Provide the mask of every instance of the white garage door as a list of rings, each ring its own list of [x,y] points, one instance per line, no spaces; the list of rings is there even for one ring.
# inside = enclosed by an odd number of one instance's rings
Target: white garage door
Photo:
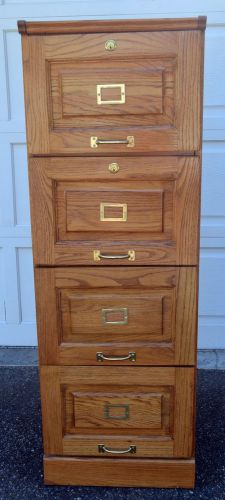
[[[225,348],[225,179],[225,0],[192,0],[186,1],[174,0],[170,2],[163,0],[115,0],[111,2],[100,0],[75,1],[63,0],[53,1],[31,0],[27,3],[21,0],[0,0],[0,195],[0,345],[36,345],[36,335],[31,243],[29,209],[23,97],[20,37],[17,32],[16,19],[37,20],[94,18],[187,17],[202,15],[208,15],[208,24],[206,36],[204,122],[203,186],[202,192],[200,300],[199,317],[199,348]]]

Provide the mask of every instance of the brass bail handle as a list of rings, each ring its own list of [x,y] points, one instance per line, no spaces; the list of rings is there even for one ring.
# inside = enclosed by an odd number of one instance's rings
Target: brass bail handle
[[[101,352],[97,352],[96,355],[96,360],[99,361],[103,362],[104,360],[109,361],[123,361],[128,360],[134,362],[136,361],[136,352],[128,352],[130,353],[126,356],[106,356]]]
[[[124,449],[118,450],[106,447],[104,444],[99,444],[98,447],[98,452],[101,453],[118,454],[118,455],[123,454],[135,454],[136,452],[136,445],[131,445],[126,449],[122,450]]]
[[[113,255],[107,254],[103,254],[102,255],[101,250],[94,250],[93,253],[93,257],[95,262],[97,262],[101,260],[102,259],[123,259],[127,259],[130,261],[135,261],[135,251],[133,250],[128,250],[127,254],[122,254],[118,255],[118,254]]]
[[[97,145],[102,144],[129,144],[129,140],[127,139],[97,139],[96,142]]]
[[[135,147],[134,136],[127,136],[126,138],[122,139],[104,139],[94,136],[93,135],[90,139],[90,142],[91,148],[98,148],[100,144],[101,145],[125,145],[128,147]]]

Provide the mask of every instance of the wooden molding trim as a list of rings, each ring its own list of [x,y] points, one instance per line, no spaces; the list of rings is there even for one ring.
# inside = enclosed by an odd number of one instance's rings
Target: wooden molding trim
[[[206,26],[206,16],[200,16],[195,18],[152,19],[118,20],[76,21],[54,22],[56,21],[46,22],[27,22],[24,20],[18,20],[18,30],[21,35],[49,35],[68,34],[91,33],[118,32],[147,31],[162,31],[205,30]]]
[[[44,484],[96,486],[113,486],[122,487],[126,486],[135,487],[167,487],[172,488],[176,487],[187,488],[193,488],[195,481],[195,463],[194,459],[185,460],[155,459],[151,460],[147,459],[113,459],[58,457],[46,457],[44,459]]]
[[[19,33],[22,35],[27,34],[27,25],[26,21],[23,20],[19,20],[17,23]]]

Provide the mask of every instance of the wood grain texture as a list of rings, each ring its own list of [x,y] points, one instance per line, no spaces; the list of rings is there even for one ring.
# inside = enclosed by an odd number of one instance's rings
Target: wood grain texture
[[[111,459],[76,458],[44,457],[44,472],[45,484],[49,484],[97,486],[138,487],[193,488],[195,483],[195,460],[159,460],[137,459],[133,460],[125,459],[117,459],[116,461]]]
[[[50,85],[50,98],[52,105],[52,126],[54,130],[83,127],[99,129],[99,123],[103,126],[117,127],[129,126],[132,120],[133,126],[169,126],[174,124],[175,86],[176,58],[172,55],[165,59],[158,57],[152,58],[146,54],[136,60],[107,59],[88,61],[81,59],[79,54],[73,54],[77,59],[76,63],[69,61],[64,63],[55,61],[56,53],[53,60],[48,63],[48,70]],[[108,87],[98,89],[98,85],[102,83]],[[83,45],[83,51],[87,52],[87,47]],[[101,98],[101,104],[98,103],[97,96]],[[121,97],[125,97],[124,102],[120,103]],[[107,104],[107,100],[112,101],[111,104]],[[111,84],[118,85],[111,88]],[[123,86],[123,96],[121,84]]]
[[[176,380],[175,403],[176,411],[174,423],[174,432],[177,437],[174,444],[174,454],[180,457],[186,457],[187,455],[192,456],[194,455],[194,429],[195,409],[194,405],[195,397],[195,379],[194,375],[195,369],[192,373],[181,366],[178,370],[176,367]],[[181,396],[185,392],[185,399]]]
[[[45,460],[44,464],[46,484],[171,487],[194,487],[194,443],[197,307],[202,127],[202,107],[203,67],[205,16],[196,18],[112,21],[18,22],[18,29],[22,36],[32,229],[35,271],[35,280]],[[91,149],[91,136],[114,140],[134,136],[134,146],[106,144]],[[135,251],[135,260],[93,260],[93,250],[113,255]],[[136,352],[136,361],[123,360],[98,362],[96,358],[97,351],[108,357],[126,356],[131,352]],[[136,453],[120,457],[101,452],[100,444],[110,450],[129,450],[131,445],[136,446]],[[105,44],[108,39],[116,39],[116,50],[106,51]],[[117,163],[117,174],[110,173],[110,163]]]
[[[62,158],[30,158],[29,167],[34,261],[36,265],[86,265],[105,266],[106,260],[95,262],[93,258],[93,249],[99,249],[103,252],[115,254],[126,254],[128,249],[134,249],[136,253],[135,263],[121,259],[121,264],[128,265],[143,264],[162,265],[196,265],[198,261],[200,173],[199,159],[186,157],[178,158],[159,157],[123,158],[117,156],[113,159],[119,166],[118,174],[111,174],[109,170],[110,158]],[[127,222],[100,221],[100,202],[127,204]],[[116,211],[112,208],[104,215],[121,217],[122,209]],[[108,260],[106,265],[118,265],[118,261]]]
[[[61,442],[61,454],[70,455],[99,456],[98,445],[102,443],[109,449],[127,449],[133,443],[136,447],[136,454],[130,455],[130,459],[137,457],[157,456],[192,457],[193,427],[189,425],[193,420],[193,398],[194,368],[158,368],[98,367],[50,367],[43,366],[41,370],[42,389],[45,399],[48,403],[44,408],[45,431],[44,436],[45,454],[57,454]],[[106,403],[108,407],[118,404],[117,413],[109,419],[105,409]],[[124,416],[124,410],[120,405],[127,405],[129,414],[127,418],[118,419],[118,412]],[[61,408],[61,422],[59,417],[54,420],[54,429],[52,429],[52,418],[54,410],[58,412]],[[54,444],[56,440],[56,451],[54,451]]]
[[[101,343],[105,344],[120,343],[126,342],[131,343],[168,342],[172,342],[172,331],[171,318],[172,318],[175,296],[174,289],[166,290],[160,289],[160,284],[158,290],[135,290],[131,291],[127,290],[84,290],[80,292],[71,288],[59,291],[59,310],[62,320],[62,327],[61,334],[62,342],[68,343]]]
[[[182,18],[160,19],[153,19],[119,20],[110,20],[78,21],[63,21],[58,22],[54,21],[48,22],[29,22],[22,20],[18,20],[18,29],[21,34],[34,35],[47,34],[80,33],[103,32],[107,31],[116,32],[137,31],[137,26],[139,31],[183,30],[204,30],[206,26],[206,16],[199,16],[194,18]]]
[[[111,459],[76,458],[44,457],[44,474],[45,484],[78,485],[92,486],[143,487],[188,488],[193,488],[195,483],[195,460],[161,460],[137,459],[133,460],[125,459],[117,459],[116,461]]]
[[[183,150],[183,148],[190,151],[193,143],[198,144],[195,150],[201,150],[201,144],[202,132],[201,128],[202,124],[202,113],[203,91],[201,82],[202,62],[202,39],[204,36],[202,32],[193,32],[187,32],[185,37],[183,32],[179,33],[178,65],[180,77],[176,81],[176,90],[181,107],[178,120],[182,132],[179,136],[178,143],[178,150]],[[193,115],[195,116],[195,120],[193,120]],[[194,53],[196,57],[192,57]],[[196,66],[196,59],[198,63]]]
[[[136,460],[136,458],[143,458],[154,457],[161,458],[163,457],[170,458],[174,457],[174,447],[172,437],[164,436],[155,436],[152,430],[150,434],[154,435],[150,438],[148,437],[149,431],[145,428],[145,433],[142,437],[138,428],[135,435],[128,429],[123,437],[115,435],[115,430],[110,432],[110,436],[105,429],[101,429],[101,436],[97,437],[93,432],[93,435],[88,434],[87,429],[83,429],[83,435],[64,436],[63,445],[63,456],[72,456],[89,457],[106,456],[107,461],[112,455],[115,462],[119,457],[115,458],[115,455],[104,453],[105,454],[98,453],[98,448],[99,444],[102,444],[108,448],[114,450],[127,450],[131,445],[136,446],[136,453],[133,455],[125,454],[125,458],[128,456],[131,461]]]
[[[54,251],[55,231],[55,226],[54,209],[52,205],[52,201],[54,198],[54,183],[40,171],[36,169],[32,159],[28,159],[29,184],[31,221],[32,235],[33,253],[34,265],[43,262],[54,263]],[[44,164],[47,162],[43,159]]]
[[[100,365],[95,356],[97,352],[102,352],[107,356],[123,356],[136,351],[136,362],[124,361],[104,362],[104,364],[148,365],[152,364],[167,365],[193,365],[195,361],[197,290],[197,272],[195,268],[174,268],[158,267],[133,268],[117,267],[112,270],[106,267],[101,269],[85,268],[63,268],[51,269],[39,268],[35,270],[37,302],[38,333],[41,364],[90,365]],[[107,325],[102,322],[102,309],[113,309],[128,308],[128,325]]]
[[[179,273],[179,280],[176,292],[176,321],[177,331],[181,332],[177,339],[176,363],[183,365],[188,364],[188,360],[192,360],[190,364],[196,365],[196,354],[197,348],[196,343],[197,339],[198,317],[198,268],[180,268]]]
[[[46,452],[50,455],[54,453],[59,455],[62,454],[62,440],[63,436],[62,419],[61,397],[60,388],[60,374],[58,370],[47,370],[43,367],[40,374],[41,405],[42,413],[42,422],[43,438],[45,445]]]
[[[138,367],[132,370],[128,367],[109,367],[99,366],[98,368],[94,367],[82,366],[74,367],[76,366],[44,366],[45,373],[58,373],[60,378],[64,384],[73,384],[75,380],[76,383],[94,387],[100,385],[108,386],[108,381],[107,374],[110,375],[110,385],[115,386],[121,385],[125,387],[129,386],[133,384],[143,388],[149,386],[149,379],[152,385],[173,385],[175,380],[176,368],[174,367],[148,367]],[[187,368],[187,370],[193,371],[193,368]]]
[[[42,287],[44,282],[41,283],[39,268],[34,268],[34,273],[36,308],[37,332],[38,336],[39,363],[47,364],[47,358],[46,353],[48,353],[49,360],[49,364],[54,363],[54,360],[57,356],[58,347],[57,346],[57,341],[54,341],[54,331],[56,332],[58,328],[57,321],[57,315],[54,291],[54,277],[55,269],[43,269],[43,277],[48,271],[48,278],[44,285],[47,286],[48,294],[48,300],[44,305],[43,296],[44,291]],[[49,346],[51,343],[51,348],[49,352]],[[44,331],[47,333],[43,335]]]
[[[46,83],[45,64],[43,54],[43,47],[40,38],[30,40],[26,37],[22,37],[23,68],[24,86],[24,90],[27,139],[27,146],[28,156],[32,151],[32,143],[37,141],[40,146],[40,150],[49,150],[48,124],[48,109],[46,89]],[[40,78],[41,79],[38,86],[33,83]],[[36,113],[37,102],[39,102],[38,109],[38,116]],[[38,59],[40,56],[40,64],[35,63]]]
[[[23,37],[29,45],[29,87],[25,87],[27,112],[30,116],[28,129],[29,152],[33,154],[88,154],[92,156],[108,154],[125,154],[131,156],[136,153],[188,152],[193,154],[201,148],[200,138],[202,89],[200,76],[202,63],[201,51],[203,34],[201,30],[183,31],[138,31],[138,22],[136,22],[136,33],[119,32],[117,36],[117,49],[109,53],[105,50],[105,42],[113,33],[62,34],[61,36],[47,36]],[[125,84],[127,97],[124,105],[97,105],[96,84]],[[131,135],[135,138],[135,147],[129,148],[125,145],[102,145],[97,148],[91,148],[90,139],[93,135],[103,139],[123,139]],[[113,97],[108,90],[106,97]],[[145,115],[140,114],[145,110]],[[42,128],[37,124],[42,123]]]
[[[107,391],[102,394],[77,392],[73,393],[74,401],[74,408],[72,411],[74,414],[76,428],[85,428],[96,429],[100,427],[102,430],[107,429],[137,429],[137,428],[144,429],[151,428],[160,430],[162,427],[162,394],[154,393],[148,394],[134,393],[117,394]]]
[[[118,33],[116,37],[117,48],[113,51],[106,51],[105,46],[105,42],[112,37],[110,32],[74,35],[62,35],[59,37],[41,37],[45,53],[48,61],[61,66],[61,72],[64,68],[64,63],[67,67],[68,63],[72,65],[73,61],[77,61],[78,65],[87,60],[90,64],[95,61],[97,63],[102,63],[103,67],[108,64],[108,69],[112,68],[111,64],[113,60],[115,64],[115,70],[117,70],[117,63],[119,64],[119,68],[122,69],[121,62],[125,61],[125,66],[133,61],[135,68],[140,58],[140,63],[143,63],[143,59],[147,59],[147,66],[149,58],[159,58],[165,60],[161,57],[165,52],[169,59],[175,55],[177,51],[178,37],[178,32],[159,32],[155,33],[147,32],[139,32],[137,28],[136,33]],[[166,38],[171,46],[167,49],[162,45]],[[167,64],[167,57],[165,63]],[[152,61],[154,68],[154,61]]]
[[[165,198],[166,210],[168,214],[168,219],[171,218],[171,195],[169,186],[152,183],[148,186],[143,183],[127,183],[120,182],[120,184],[111,182],[110,184],[100,184],[78,182],[75,186],[71,183],[62,183],[57,187],[56,196],[56,211],[58,215],[57,223],[58,229],[58,240],[74,240],[79,238],[79,233],[86,233],[87,237],[91,233],[110,233],[115,232],[120,239],[124,237],[120,233],[138,233],[143,232],[152,233],[163,234],[163,225],[165,217],[163,210],[163,202]]]

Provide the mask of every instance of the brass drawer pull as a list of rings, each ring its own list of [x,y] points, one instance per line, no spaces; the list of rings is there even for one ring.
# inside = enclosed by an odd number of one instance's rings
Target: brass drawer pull
[[[134,147],[135,143],[134,142],[134,137],[132,136],[127,136],[127,138],[125,139],[99,139],[98,137],[92,136],[91,139],[90,143],[92,148],[96,148],[100,145],[109,144],[123,144],[128,146],[126,147]]]
[[[98,447],[98,452],[101,453],[119,454],[135,454],[136,452],[136,446],[134,445],[130,445],[129,448],[128,448],[124,450],[116,450],[109,448],[108,448],[103,444],[99,444]]]
[[[96,355],[96,360],[102,362],[105,360],[108,361],[119,361],[128,360],[134,362],[136,361],[136,353],[134,352],[128,352],[130,353],[126,356],[115,356],[109,357],[105,356],[102,352],[97,352]]]
[[[133,250],[128,250],[127,254],[117,255],[112,255],[102,254],[100,250],[95,250],[93,251],[94,261],[96,262],[101,260],[102,259],[127,259],[130,261],[135,261],[135,251]]]

